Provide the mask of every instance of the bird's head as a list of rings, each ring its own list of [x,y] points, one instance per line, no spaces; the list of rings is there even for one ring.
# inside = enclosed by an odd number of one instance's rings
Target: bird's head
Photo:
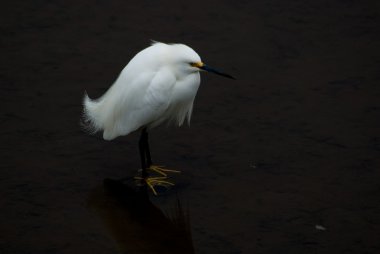
[[[180,73],[189,74],[202,71],[205,71],[217,74],[231,79],[236,79],[228,74],[222,72],[211,67],[207,65],[202,62],[200,56],[191,48],[183,44],[171,44],[170,54],[170,60],[175,67]]]

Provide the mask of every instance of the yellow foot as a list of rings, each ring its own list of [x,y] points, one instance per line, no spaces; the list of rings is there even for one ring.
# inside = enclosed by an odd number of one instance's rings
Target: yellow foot
[[[167,188],[170,186],[175,186],[173,185],[175,184],[165,180],[163,180],[168,178],[164,176],[162,177],[148,177],[144,179],[145,178],[139,177],[135,177],[135,180],[144,181],[151,190],[152,190],[153,194],[157,196],[157,191],[155,190],[155,186],[162,186],[166,188]]]
[[[153,171],[165,177],[170,173],[181,173],[181,171],[168,169],[164,168],[164,166],[154,165],[152,165],[147,169]]]

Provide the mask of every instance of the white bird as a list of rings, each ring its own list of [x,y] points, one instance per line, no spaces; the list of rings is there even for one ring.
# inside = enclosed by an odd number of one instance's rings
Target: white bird
[[[141,181],[150,187],[156,195],[154,185],[173,184],[164,180],[167,172],[174,172],[152,164],[148,142],[148,131],[154,127],[166,122],[181,126],[186,119],[190,123],[194,100],[200,83],[200,70],[212,72],[233,79],[230,75],[220,72],[205,65],[197,53],[189,47],[183,44],[167,44],[154,41],[151,46],[143,50],[130,60],[114,83],[103,96],[95,100],[91,100],[86,93],[84,97],[84,121],[86,129],[93,133],[103,130],[103,138],[108,141],[138,130],[142,131],[139,143],[142,171]],[[161,177],[148,177],[147,168],[159,173]]]

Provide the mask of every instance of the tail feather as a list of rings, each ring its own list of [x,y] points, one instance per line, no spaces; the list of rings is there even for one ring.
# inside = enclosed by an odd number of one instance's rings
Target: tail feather
[[[91,134],[93,134],[103,129],[98,118],[99,118],[98,113],[99,104],[100,102],[95,100],[91,100],[88,95],[86,91],[83,100],[83,112],[81,124],[82,128],[87,132]]]

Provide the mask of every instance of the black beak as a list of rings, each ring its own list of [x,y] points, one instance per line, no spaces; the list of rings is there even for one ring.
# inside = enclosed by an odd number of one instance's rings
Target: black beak
[[[206,65],[203,65],[200,67],[199,68],[208,72],[211,72],[221,76],[225,76],[224,77],[236,80],[235,78],[230,75],[219,71]]]

